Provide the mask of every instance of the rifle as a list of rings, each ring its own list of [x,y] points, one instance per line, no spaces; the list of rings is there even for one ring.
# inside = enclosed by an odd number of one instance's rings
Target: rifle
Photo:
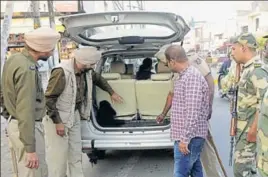
[[[231,113],[232,117],[231,121],[230,132],[231,139],[230,144],[231,144],[230,151],[229,162],[229,166],[232,166],[233,158],[234,141],[235,139],[237,127],[237,115],[238,117],[237,110],[237,106],[238,88],[238,83],[240,79],[240,75],[241,69],[240,64],[237,64],[236,66],[236,70],[235,83],[233,85],[232,92],[233,98],[232,96],[231,107]]]

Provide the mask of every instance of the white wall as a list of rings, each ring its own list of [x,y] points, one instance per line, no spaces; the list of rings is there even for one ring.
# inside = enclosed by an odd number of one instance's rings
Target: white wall
[[[248,17],[249,32],[253,33],[257,33],[257,32],[262,30],[263,29],[268,27],[268,12],[261,12],[257,14],[253,16],[253,15]],[[256,25],[256,21],[257,17],[259,20],[259,27],[257,30]]]
[[[31,12],[30,5],[30,1],[15,1],[14,4],[14,12]],[[5,12],[6,4],[7,1],[1,1],[1,12]],[[42,1],[40,3],[42,4],[47,1]]]
[[[237,34],[240,34],[242,31],[242,27],[245,26],[249,26],[248,16],[246,15],[244,16],[237,16],[236,19],[237,29],[236,30]]]
[[[225,24],[225,28],[224,35],[225,33],[225,38],[229,38],[233,36],[236,36],[237,34],[237,28],[236,19],[235,18],[227,20],[227,22]]]
[[[266,27],[268,26],[268,12],[262,12],[260,19],[260,26],[261,28]]]
[[[86,12],[87,13],[93,13],[95,10],[96,6],[95,2],[97,1],[83,1],[83,5],[84,9]]]
[[[112,1],[106,1],[107,5],[107,7],[105,7],[104,2],[105,1],[86,1],[84,0],[83,2],[84,10],[88,13],[94,13],[101,12],[110,11],[114,11]],[[106,8],[108,9],[105,9]]]

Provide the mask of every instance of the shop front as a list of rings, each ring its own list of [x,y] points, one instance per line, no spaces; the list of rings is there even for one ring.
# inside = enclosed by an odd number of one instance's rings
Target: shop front
[[[17,52],[22,50],[24,46],[24,33],[28,32],[34,29],[33,26],[33,20],[30,18],[22,18],[18,19],[12,19],[12,22],[8,42],[7,57],[9,57],[12,53]],[[67,38],[64,37],[59,41],[58,46],[58,57],[60,60],[64,59],[68,59],[71,57],[70,54],[76,46],[74,42]],[[56,26],[56,30],[61,33],[64,31],[64,28],[58,20],[58,16],[55,19]],[[49,18],[47,17],[42,17],[40,18],[41,22],[41,26],[49,26]]]

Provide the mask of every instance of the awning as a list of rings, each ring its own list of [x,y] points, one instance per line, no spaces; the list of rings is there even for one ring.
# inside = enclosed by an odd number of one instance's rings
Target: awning
[[[26,33],[33,30],[33,26],[23,26],[19,27],[11,27],[10,30],[10,34],[13,34]],[[65,28],[61,25],[57,25],[56,28],[57,31],[60,32],[64,32]],[[50,26],[44,25],[42,26],[46,27],[48,27]]]

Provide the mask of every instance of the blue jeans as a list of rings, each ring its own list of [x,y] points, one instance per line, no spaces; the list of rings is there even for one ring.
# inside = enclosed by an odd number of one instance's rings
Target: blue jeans
[[[202,166],[200,159],[200,155],[202,151],[205,141],[205,139],[197,137],[191,140],[188,146],[188,148],[190,152],[189,154],[185,155],[182,154],[179,149],[179,143],[177,140],[174,144],[174,177],[190,177],[188,176],[195,177],[203,177],[203,173]]]

